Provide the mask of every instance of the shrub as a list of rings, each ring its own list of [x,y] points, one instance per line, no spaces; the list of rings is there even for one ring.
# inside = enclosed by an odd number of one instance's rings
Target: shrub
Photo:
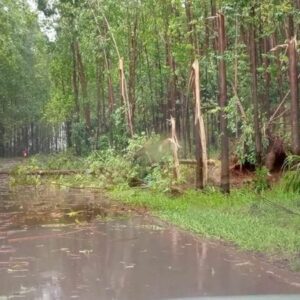
[[[284,177],[284,187],[286,191],[291,191],[296,193],[300,193],[300,156],[298,155],[290,155],[286,160],[284,164],[284,169],[287,171]]]
[[[262,167],[262,168],[257,169],[254,181],[254,188],[255,192],[260,193],[270,188],[270,186],[268,180],[268,174],[269,172],[267,168],[266,167]]]

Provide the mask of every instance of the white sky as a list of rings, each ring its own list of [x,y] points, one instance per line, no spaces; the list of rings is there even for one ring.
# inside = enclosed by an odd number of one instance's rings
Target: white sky
[[[44,32],[50,41],[54,41],[56,37],[56,32],[54,27],[53,26],[53,18],[46,18],[44,14],[41,12],[38,13],[38,18],[39,22],[42,32]],[[32,11],[37,12],[37,5],[35,0],[27,0],[28,3]]]

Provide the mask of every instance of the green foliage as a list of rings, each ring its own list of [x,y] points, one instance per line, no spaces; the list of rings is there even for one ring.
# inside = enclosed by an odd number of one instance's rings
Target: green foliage
[[[45,108],[44,117],[47,121],[47,122],[55,124],[60,124],[64,122],[72,117],[72,112],[74,109],[74,98],[71,94],[69,95],[65,95],[60,91],[56,91],[52,97],[48,102]]]
[[[15,0],[17,1],[1,0],[0,19],[0,25],[1,29],[0,36],[0,101],[1,105],[0,114],[0,144],[9,140],[13,134],[14,128],[23,126],[41,118],[43,107],[48,99],[50,85],[48,73],[47,50],[47,42],[45,37],[41,32],[39,27],[37,15],[30,11],[29,7],[26,1]]]
[[[136,175],[136,171],[132,166],[131,162],[127,160],[113,149],[109,149],[104,151],[97,151],[93,152],[90,156],[85,159],[85,167],[87,168],[87,172],[95,175],[97,179],[101,182],[103,187],[110,188],[114,185],[122,184],[126,184],[130,179]]]
[[[294,155],[290,155],[286,160],[284,165],[284,169],[288,172],[284,175],[284,186],[286,191],[292,191],[296,193],[300,193],[300,156]]]
[[[124,117],[125,112],[125,108],[123,106],[121,107],[116,109],[112,115],[112,124],[111,124],[114,137],[114,147],[120,150],[126,148],[128,141],[128,135],[126,127],[126,121]]]
[[[109,137],[107,135],[104,135],[100,136],[100,137],[98,141],[97,149],[101,150],[102,151],[108,150],[110,148],[110,144]]]
[[[252,122],[250,122],[251,118],[252,110],[247,111],[244,119],[241,115],[238,109],[237,101],[241,101],[235,97],[230,99],[229,104],[226,110],[228,118],[228,127],[235,136],[238,132],[238,138],[235,142],[234,153],[238,158],[240,163],[243,164],[247,162],[254,164],[256,163],[255,151],[254,134],[254,130]]]
[[[268,180],[269,170],[265,167],[261,167],[256,170],[254,181],[253,183],[254,187],[254,191],[259,194],[265,191],[270,188],[270,185]]]
[[[153,166],[151,170],[145,178],[145,179],[149,186],[150,187],[154,190],[163,192],[167,192],[171,189],[170,188],[174,182],[173,173],[173,165],[171,161],[164,160],[164,163]]]
[[[84,122],[74,122],[72,125],[72,133],[71,137],[72,141],[72,144],[75,149],[77,155],[86,155],[90,152],[91,148],[90,145],[89,136]]]
[[[163,191],[168,191],[171,186],[174,182],[173,169],[173,164],[171,152],[169,147],[163,146],[164,143],[159,135],[153,134],[149,136],[143,133],[142,135],[135,137],[129,140],[128,146],[126,150],[125,159],[129,159],[136,170],[138,177],[142,179],[153,189]]]
[[[170,155],[169,148],[163,149],[160,137],[154,134],[148,137],[144,134],[136,137],[129,140],[127,148],[121,151],[103,146],[104,149],[91,152],[88,156],[84,157],[75,156],[72,152],[61,153],[47,156],[39,155],[33,156],[24,163],[19,165],[13,173],[17,176],[24,177],[29,172],[39,170],[78,170],[78,174],[74,176],[67,175],[56,178],[55,182],[67,184],[82,185],[89,183],[89,182],[98,187],[111,188],[115,185],[128,185],[134,179],[142,181],[153,189],[163,191],[168,191],[174,181],[172,156]],[[83,141],[79,137],[78,141]]]

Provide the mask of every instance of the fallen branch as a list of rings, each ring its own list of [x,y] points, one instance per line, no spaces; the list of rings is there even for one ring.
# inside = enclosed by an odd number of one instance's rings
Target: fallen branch
[[[286,44],[281,44],[274,47],[270,50],[270,52],[274,52],[280,49],[287,49],[288,45],[289,44],[284,43]]]
[[[80,170],[37,170],[33,171],[29,171],[21,174],[28,175],[29,175],[36,176],[34,175],[44,176],[61,175],[69,175],[84,174],[84,171]],[[7,172],[6,175],[11,175],[12,173]]]
[[[179,159],[179,164],[186,165],[196,165],[197,163],[197,161],[196,160],[188,159],[181,159],[180,161]],[[214,160],[210,159],[207,160],[207,165],[214,166],[216,164]]]

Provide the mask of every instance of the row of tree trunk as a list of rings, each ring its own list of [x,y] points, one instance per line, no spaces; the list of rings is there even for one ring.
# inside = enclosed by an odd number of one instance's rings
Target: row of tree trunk
[[[33,123],[20,127],[15,126],[8,132],[4,132],[1,138],[0,153],[0,157],[12,157],[21,156],[23,151],[26,149],[30,154],[45,153],[50,153],[62,151],[67,148],[66,127],[67,126],[63,125],[58,127],[52,127],[54,126],[38,123],[38,124]]]

